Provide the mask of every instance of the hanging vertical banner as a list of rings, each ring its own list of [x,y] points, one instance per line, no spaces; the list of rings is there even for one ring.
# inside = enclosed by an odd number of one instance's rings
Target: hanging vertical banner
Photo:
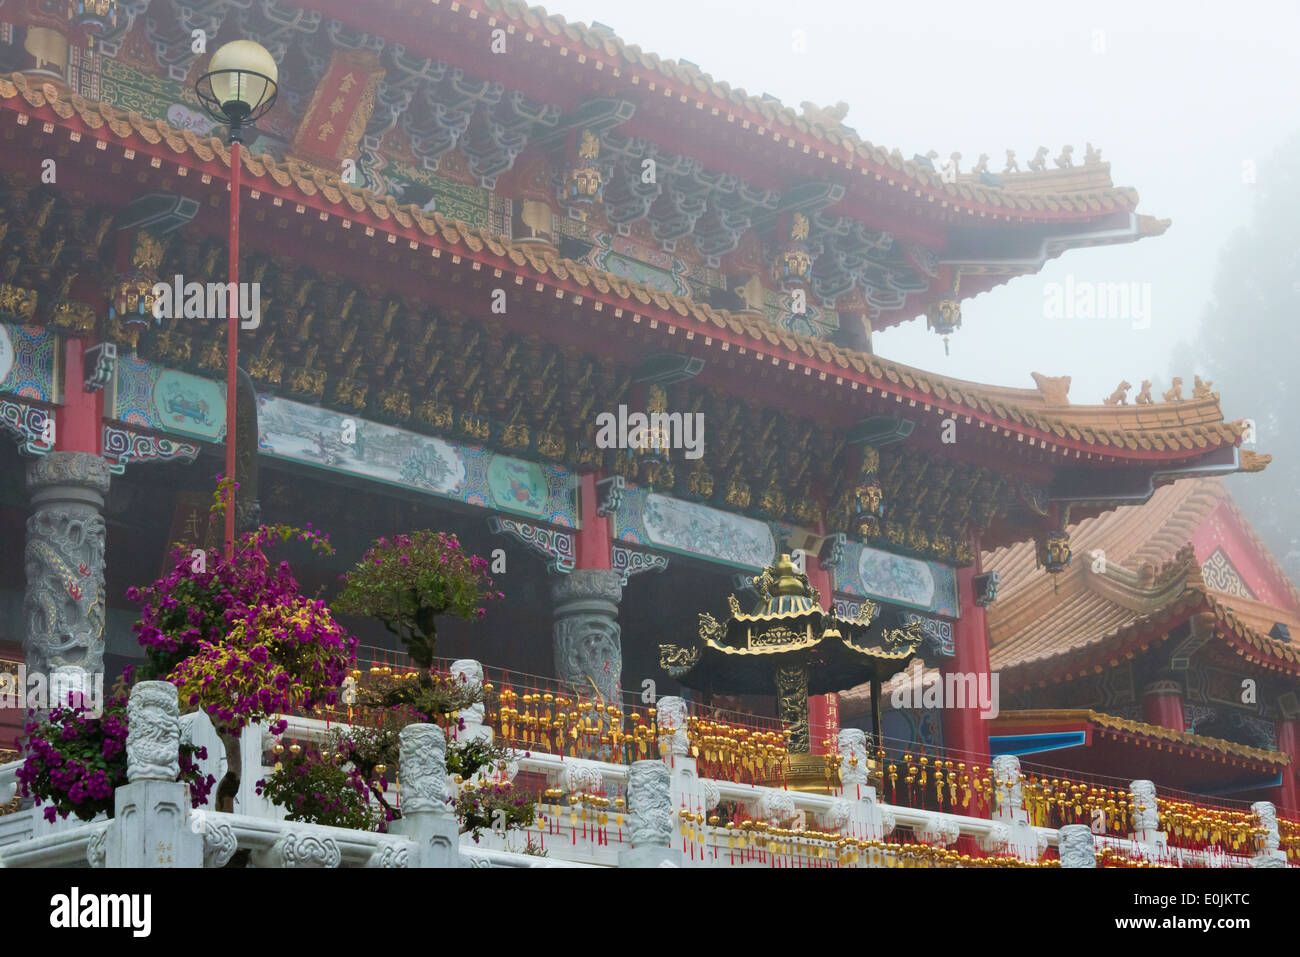
[[[377,89],[385,73],[377,54],[369,51],[336,51],[316,89],[307,111],[299,127],[289,155],[321,167],[337,171],[343,159],[354,157],[364,131],[374,109]]]

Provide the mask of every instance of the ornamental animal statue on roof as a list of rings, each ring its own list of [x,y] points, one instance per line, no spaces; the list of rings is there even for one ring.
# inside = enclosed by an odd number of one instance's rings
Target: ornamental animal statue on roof
[[[1103,404],[1108,406],[1123,405],[1127,405],[1127,392],[1132,388],[1131,384],[1126,381],[1122,381],[1116,389],[1107,397],[1103,400]]]
[[[805,101],[801,104],[803,119],[828,129],[838,129],[849,110],[849,105],[843,101],[837,102],[834,106],[820,107],[810,101]]]
[[[1040,146],[1035,154],[1033,159],[1029,161],[1028,166],[1029,170],[1037,172],[1041,172],[1046,170],[1046,163],[1048,155],[1048,147]]]

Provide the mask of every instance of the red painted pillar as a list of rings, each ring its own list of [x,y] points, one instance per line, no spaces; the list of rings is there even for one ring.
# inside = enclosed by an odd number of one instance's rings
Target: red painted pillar
[[[1143,718],[1145,722],[1179,732],[1185,731],[1185,726],[1182,688],[1176,681],[1162,680],[1149,685],[1144,689],[1143,702]]]
[[[84,452],[98,455],[102,454],[103,416],[104,390],[86,392],[84,386],[86,375],[84,356],[92,344],[87,339],[67,338],[64,342],[64,403],[55,413],[55,449],[59,451]]]
[[[1275,789],[1273,801],[1278,812],[1291,820],[1300,820],[1300,749],[1300,718],[1281,719],[1277,723],[1277,739],[1278,750],[1291,755],[1291,763],[1283,769],[1281,786]]]
[[[828,754],[827,740],[837,740],[839,732],[838,695],[834,693],[822,695],[809,695],[809,735],[812,754]],[[829,569],[824,569],[816,556],[807,555],[805,559],[805,569],[810,585],[820,590],[822,610],[830,610],[833,599],[833,577]]]
[[[973,580],[981,571],[979,542],[975,540],[975,564],[957,570],[957,583],[960,617],[954,624],[954,657],[943,659],[939,669],[945,680],[947,674],[975,675],[980,687],[985,679],[979,677],[990,672],[985,609],[975,603]],[[987,766],[990,760],[987,727],[977,705],[960,708],[944,708],[942,716],[945,749],[955,761],[975,762]]]
[[[589,569],[611,570],[612,531],[610,517],[597,515],[599,500],[596,484],[603,478],[598,472],[584,473],[579,478],[579,509],[581,520],[581,528],[577,530],[575,546],[576,568]]]

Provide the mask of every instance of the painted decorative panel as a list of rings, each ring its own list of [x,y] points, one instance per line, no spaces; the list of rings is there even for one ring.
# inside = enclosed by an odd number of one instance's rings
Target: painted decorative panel
[[[577,527],[577,476],[563,468],[529,462],[494,453],[484,447],[464,445],[275,396],[258,395],[260,454],[446,497],[472,505],[524,515],[561,527]],[[108,416],[130,426],[215,442],[224,440],[224,386],[207,379],[153,365],[147,361],[125,357],[119,360]],[[346,419],[355,423],[354,442],[344,442]]]
[[[479,446],[460,445],[406,430],[275,397],[259,396],[259,449],[264,454],[450,498],[473,505],[532,516],[559,527],[575,527],[576,521],[576,476],[565,469],[540,465],[499,455]],[[345,443],[343,423],[347,418],[356,423],[355,442]]]
[[[58,372],[58,336],[42,327],[0,323],[0,393],[9,393],[19,397],[56,405],[62,401]]]
[[[223,440],[225,424],[225,387],[222,383],[162,367],[134,357],[121,356],[117,364],[109,416],[126,424],[215,442]]]
[[[674,498],[629,485],[615,515],[615,533],[618,540],[636,544],[657,546],[670,551],[693,555],[732,566],[755,570],[770,564],[776,553],[776,538],[771,527],[764,522]]]
[[[1222,548],[1216,548],[1202,564],[1202,574],[1207,587],[1212,590],[1245,598],[1256,599],[1257,597],[1244,580]]]
[[[854,543],[845,546],[842,562],[835,568],[835,590],[845,595],[868,597],[931,612],[947,617],[958,617],[955,570],[937,563],[894,554]]]

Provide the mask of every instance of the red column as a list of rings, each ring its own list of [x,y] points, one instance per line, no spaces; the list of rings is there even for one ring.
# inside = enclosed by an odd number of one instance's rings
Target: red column
[[[1277,723],[1277,739],[1278,750],[1291,755],[1291,763],[1282,770],[1282,785],[1275,789],[1273,801],[1278,812],[1292,820],[1300,820],[1300,780],[1297,776],[1300,771],[1300,718],[1281,719]]]
[[[64,342],[64,404],[55,412],[55,449],[59,451],[83,452],[102,455],[103,413],[104,391],[86,392],[84,386],[86,376],[84,356],[93,343],[83,339],[67,338]]]
[[[596,485],[603,477],[598,472],[584,473],[579,478],[579,508],[581,527],[576,531],[575,554],[577,568],[586,569],[611,570],[612,531],[610,517],[597,515],[599,499]]]
[[[834,693],[822,695],[809,695],[809,734],[812,754],[828,754],[828,749],[824,742],[828,739],[837,740],[839,731],[838,695]],[[824,569],[816,556],[807,555],[805,559],[805,569],[810,585],[819,589],[823,611],[831,609],[833,598],[833,577],[829,569]]]
[[[981,573],[979,544],[975,541],[976,562],[972,565],[957,570],[957,582],[960,617],[954,624],[954,657],[943,659],[939,670],[943,676],[954,673],[979,676],[990,672],[985,608],[975,605],[973,579]],[[987,765],[990,759],[986,722],[980,715],[979,706],[960,708],[944,708],[942,716],[945,749],[952,753],[953,759]]]
[[[1144,691],[1143,702],[1143,718],[1145,722],[1176,731],[1181,732],[1185,731],[1185,727],[1182,688],[1176,681],[1162,680],[1149,685]]]

